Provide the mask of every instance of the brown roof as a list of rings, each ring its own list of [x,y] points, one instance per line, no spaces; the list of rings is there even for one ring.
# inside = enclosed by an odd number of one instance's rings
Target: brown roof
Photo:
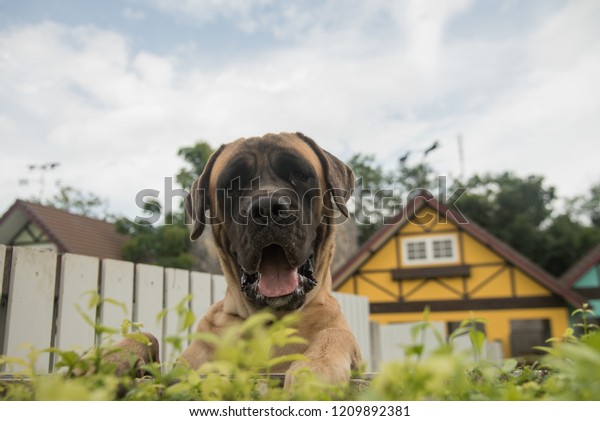
[[[350,276],[397,231],[402,227],[420,210],[425,206],[431,207],[438,215],[443,214],[452,222],[481,242],[487,245],[499,255],[555,293],[561,296],[573,306],[580,307],[586,300],[578,294],[566,287],[550,274],[517,251],[475,223],[469,220],[458,211],[447,206],[426,193],[422,193],[417,197],[386,225],[374,234],[333,276],[333,288],[335,289]]]
[[[98,257],[120,259],[122,247],[128,236],[117,233],[114,225],[108,222],[80,215],[73,214],[61,209],[23,201],[18,199],[0,219],[0,226],[6,223],[12,215],[20,212],[24,214],[27,219],[37,225],[50,240],[57,245],[59,252],[65,252]]]
[[[560,280],[562,284],[568,287],[572,287],[585,273],[595,265],[600,263],[600,244],[599,244],[593,248],[572,266],[561,276]]]

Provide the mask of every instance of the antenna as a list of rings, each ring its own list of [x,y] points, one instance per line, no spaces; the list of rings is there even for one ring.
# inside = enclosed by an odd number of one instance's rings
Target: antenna
[[[38,200],[41,204],[43,198],[45,186],[45,177],[47,172],[54,170],[61,164],[58,162],[49,162],[42,164],[38,165],[32,164],[27,166],[30,172],[36,171],[40,171],[40,177],[38,181],[40,185],[40,188]],[[19,185],[28,185],[30,180],[26,178],[19,180]]]

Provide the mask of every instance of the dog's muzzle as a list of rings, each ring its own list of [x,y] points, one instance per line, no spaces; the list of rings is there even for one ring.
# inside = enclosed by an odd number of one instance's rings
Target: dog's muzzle
[[[241,289],[245,296],[253,302],[260,308],[268,307],[278,311],[290,311],[298,309],[303,305],[306,294],[312,290],[317,284],[314,272],[314,254],[312,253],[300,267],[295,267],[290,264],[282,247],[273,243],[262,250],[259,271],[252,273],[248,273],[241,266]]]

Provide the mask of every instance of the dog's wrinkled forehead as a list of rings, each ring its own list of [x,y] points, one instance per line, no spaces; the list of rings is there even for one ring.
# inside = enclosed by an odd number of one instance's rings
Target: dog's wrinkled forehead
[[[229,183],[245,174],[251,190],[256,189],[253,183],[255,172],[260,171],[260,176],[267,174],[266,179],[269,183],[268,190],[283,188],[288,188],[294,191],[315,194],[320,188],[328,219],[336,219],[335,208],[345,217],[349,216],[346,205],[354,188],[354,176],[352,170],[340,160],[321,148],[311,139],[300,133],[281,133],[269,134],[259,138],[240,139],[234,142],[223,145],[210,157],[201,176],[195,181],[186,200],[186,209],[193,221],[191,236],[192,240],[197,239],[202,233],[207,222],[207,209],[213,217],[217,215],[217,205],[222,197],[221,193],[230,189]],[[240,191],[233,188],[248,189],[248,184],[243,185],[234,183],[231,187],[231,191]],[[221,188],[218,184],[224,180]],[[228,173],[228,168],[235,168]]]
[[[226,145],[214,165],[212,174],[220,174],[216,177],[210,177],[210,191],[215,191],[220,188],[227,188],[230,183],[237,178],[248,181],[269,175],[268,172],[272,172],[274,176],[285,177],[286,172],[298,172],[301,177],[313,177],[322,182],[324,176],[319,158],[310,146],[293,134],[280,134],[278,135],[266,135],[262,137],[243,138]]]

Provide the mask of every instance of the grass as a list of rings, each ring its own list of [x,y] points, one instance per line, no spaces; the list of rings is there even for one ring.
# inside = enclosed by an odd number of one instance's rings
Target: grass
[[[297,315],[278,319],[267,313],[256,315],[220,337],[204,334],[195,337],[215,345],[215,360],[195,370],[180,366],[163,366],[153,363],[143,367],[151,375],[139,380],[128,376],[118,377],[113,374],[115,368],[106,356],[116,351],[109,346],[101,346],[82,355],[68,350],[32,350],[26,359],[1,357],[0,362],[8,365],[10,372],[23,381],[0,382],[0,399],[11,400],[371,400],[600,400],[600,332],[589,320],[595,315],[586,305],[571,314],[579,320],[572,325],[583,333],[577,335],[570,327],[561,338],[550,338],[545,346],[537,348],[542,354],[532,363],[522,363],[514,359],[492,362],[478,358],[484,339],[474,325],[483,321],[474,317],[462,323],[457,334],[469,334],[473,348],[470,352],[462,354],[453,349],[451,337],[448,343],[439,334],[439,347],[427,357],[422,356],[423,347],[418,344],[406,349],[406,359],[386,364],[375,377],[360,388],[343,385],[329,385],[317,379],[309,372],[298,373],[297,380],[288,391],[279,387],[279,380],[269,376],[272,367],[282,362],[282,358],[273,358],[271,350],[300,340],[294,327],[299,321]],[[35,360],[44,352],[54,352],[58,362],[56,374],[35,375]],[[183,332],[194,323],[184,304],[176,308]],[[417,339],[428,329],[433,329],[426,310],[423,322],[416,327],[413,333]],[[126,321],[121,330],[143,342],[145,337],[132,331],[140,327]],[[184,336],[166,338],[177,350],[181,349]],[[288,360],[302,359],[301,354],[283,357]],[[97,330],[106,333],[106,328],[98,325]]]

